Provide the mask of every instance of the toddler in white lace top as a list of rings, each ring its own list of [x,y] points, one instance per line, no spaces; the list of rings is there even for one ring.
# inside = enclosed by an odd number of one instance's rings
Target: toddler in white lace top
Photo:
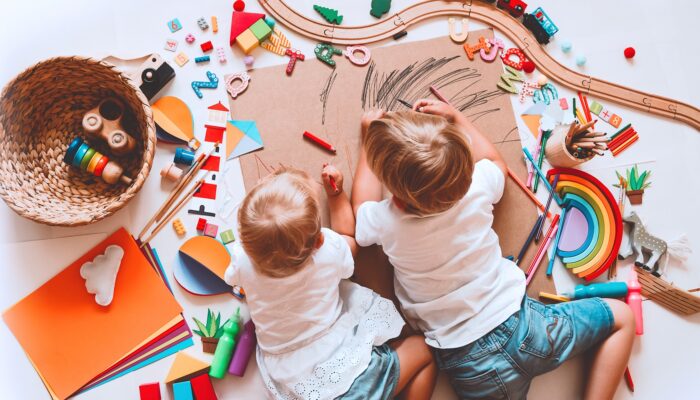
[[[354,271],[353,255],[358,251],[354,238],[355,220],[348,197],[343,191],[343,177],[335,167],[326,165],[322,171],[323,186],[328,197],[332,229],[322,228],[318,184],[303,171],[283,168],[266,178],[249,192],[238,211],[240,240],[232,247],[232,262],[226,273],[226,282],[245,287],[251,317],[255,324],[258,341],[257,362],[270,397],[281,399],[388,399],[399,395],[413,399],[429,398],[433,390],[437,370],[430,352],[420,335],[386,342],[399,336],[404,323],[392,302],[363,287],[349,281]]]

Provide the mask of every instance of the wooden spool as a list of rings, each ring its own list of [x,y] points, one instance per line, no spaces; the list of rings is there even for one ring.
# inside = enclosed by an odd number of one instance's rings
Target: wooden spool
[[[564,167],[566,168],[573,167],[591,159],[593,155],[586,158],[578,158],[569,152],[566,146],[566,134],[568,133],[570,125],[567,124],[563,125],[557,125],[552,132],[547,142],[545,149],[545,155],[547,159],[552,167]]]

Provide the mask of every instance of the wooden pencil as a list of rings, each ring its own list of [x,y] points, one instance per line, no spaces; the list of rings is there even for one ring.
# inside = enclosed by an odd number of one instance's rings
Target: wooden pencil
[[[150,235],[144,240],[142,241],[141,248],[148,244],[151,239],[157,235],[164,226],[181,210],[194,195],[204,182],[204,177],[198,181],[182,199],[178,202],[174,209],[167,213],[158,225],[154,229]]]
[[[593,142],[597,143],[600,142],[609,142],[609,139],[606,137],[602,137],[605,136],[604,134],[597,137],[581,137],[577,138],[577,142]]]
[[[559,214],[556,214],[551,223],[548,231],[546,235],[546,239],[541,243],[535,258],[534,258],[527,271],[526,286],[528,286],[531,281],[536,273],[539,266],[545,254],[547,249],[552,242],[557,231],[559,218]]]
[[[429,89],[433,94],[436,97],[441,101],[447,104],[451,104],[450,103],[438,90],[434,85],[430,85]]]

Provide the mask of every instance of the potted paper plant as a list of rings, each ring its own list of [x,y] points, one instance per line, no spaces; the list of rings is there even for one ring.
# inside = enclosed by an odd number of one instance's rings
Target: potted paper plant
[[[626,194],[630,201],[630,204],[634,205],[638,205],[642,203],[642,199],[645,189],[650,186],[651,182],[648,182],[652,171],[644,171],[640,174],[637,164],[630,169],[626,170],[626,177],[621,176],[617,171],[616,173],[620,182],[620,185],[614,185],[626,189]]]
[[[206,325],[196,318],[192,318],[196,324],[198,328],[192,331],[201,337],[202,345],[202,350],[207,353],[214,354],[216,348],[219,340],[223,334],[223,325],[220,320],[221,316],[219,312],[215,317],[213,310],[209,309],[208,310]]]

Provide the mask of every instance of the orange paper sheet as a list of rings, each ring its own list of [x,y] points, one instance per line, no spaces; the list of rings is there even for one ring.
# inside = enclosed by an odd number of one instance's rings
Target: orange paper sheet
[[[4,320],[19,342],[52,393],[58,398],[66,399],[95,377],[122,359],[150,337],[167,325],[183,311],[145,258],[128,232],[122,228],[103,241],[37,290],[3,313]],[[94,295],[87,293],[84,280],[79,271],[82,265],[103,253],[106,247],[113,244],[121,246],[125,252],[116,280],[114,298],[110,306],[102,307],[95,303]]]

